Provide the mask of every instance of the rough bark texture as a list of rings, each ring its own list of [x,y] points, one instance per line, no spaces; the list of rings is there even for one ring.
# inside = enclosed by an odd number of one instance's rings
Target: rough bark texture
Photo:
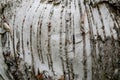
[[[120,6],[120,1],[118,0],[78,0],[1,0],[0,3],[0,43],[0,80],[120,80]]]

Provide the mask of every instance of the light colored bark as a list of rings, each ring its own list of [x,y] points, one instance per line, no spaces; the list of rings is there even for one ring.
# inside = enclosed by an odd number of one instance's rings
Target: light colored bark
[[[78,0],[62,0],[55,3],[50,1],[44,0],[15,0],[11,1],[5,0],[7,1],[1,0],[1,4],[7,5],[4,11],[1,16],[4,14],[5,19],[7,23],[11,28],[12,33],[8,32],[1,32],[0,39],[0,75],[3,80],[22,80],[20,79],[27,80],[37,80],[35,79],[41,80],[43,76],[46,80],[111,80],[116,77],[117,73],[119,72],[119,68],[120,64],[118,64],[120,59],[119,57],[120,49],[120,45],[119,41],[120,37],[120,20],[119,11],[111,11],[114,9],[109,4],[103,3],[102,4],[96,3],[95,6],[89,5],[90,1]],[[1,26],[1,31],[3,31],[2,28]],[[2,9],[0,6],[0,10]],[[117,78],[119,79],[119,75]]]

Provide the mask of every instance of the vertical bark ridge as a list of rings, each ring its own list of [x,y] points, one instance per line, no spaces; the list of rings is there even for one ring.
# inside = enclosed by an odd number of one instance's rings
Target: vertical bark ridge
[[[67,73],[70,73],[69,68],[68,55],[68,41],[69,43],[68,38],[68,25],[66,21],[66,25],[65,28],[66,26],[65,30],[66,34],[65,39],[65,52],[66,62],[67,74],[66,73],[65,77],[69,77],[67,78],[70,80],[70,74]]]
[[[40,21],[38,25],[39,27],[37,29],[37,48],[39,59],[43,64],[44,62],[41,49],[41,29],[42,23]],[[39,39],[39,37],[40,37],[40,38]]]
[[[66,75],[65,71],[65,67],[64,62],[62,55],[64,55],[63,52],[63,44],[62,39],[63,35],[62,37],[63,31],[63,24],[62,20],[63,18],[63,14],[64,8],[62,7],[60,15],[60,29],[59,33],[60,31],[60,35],[59,48],[59,53],[61,61],[62,67],[63,72],[62,70],[64,78],[65,80],[65,75]]]
[[[73,28],[73,37],[72,38],[73,38],[72,41],[74,42],[72,43],[73,44],[73,54],[74,54],[74,58],[73,59],[75,58],[76,55],[75,54],[76,54],[76,51],[75,50],[76,50],[76,42],[75,42],[75,28],[74,28],[74,17],[72,15],[71,18],[73,19],[71,21],[72,24],[71,24]],[[75,78],[74,68],[73,67],[74,67],[73,62],[71,63],[71,77],[72,77],[72,80],[74,80]],[[72,22],[73,22],[73,23]]]
[[[44,62],[42,51],[42,49],[41,45],[42,47],[41,43],[42,39],[41,34],[41,30],[43,19],[43,17],[42,12],[43,14],[45,10],[44,7],[43,7],[39,4],[35,11],[35,12],[39,12],[37,11],[40,11],[40,13],[38,21],[38,23],[37,27],[38,25],[37,30],[37,51],[39,58],[39,59],[43,64]],[[42,11],[39,10],[44,10]]]
[[[16,57],[15,50],[15,45],[14,41],[15,43],[14,39],[14,37],[12,41],[13,45],[13,49],[14,57]],[[15,21],[15,17],[16,17],[14,14],[13,26],[13,38],[14,36],[14,27],[15,23],[14,25]]]
[[[38,26],[38,30],[37,28],[38,32],[38,37],[37,35],[38,42],[37,40],[38,44],[37,42],[38,52],[39,58],[42,62],[43,64],[44,62],[42,51],[42,47],[41,43],[42,39],[41,34],[42,20],[43,19],[42,12],[41,10],[41,13],[39,17]],[[42,10],[44,9],[43,14],[45,10],[43,7]]]
[[[69,71],[67,72],[71,75],[69,75],[70,80],[73,80],[74,78],[74,74],[73,65],[73,61],[75,57],[75,38],[74,29],[74,25],[72,25],[72,18],[73,20],[72,16],[73,18],[72,13],[72,8],[71,7],[73,3],[73,1],[68,1],[69,6],[68,4],[67,8],[68,7],[67,13],[66,17],[68,14],[68,21],[66,18],[67,25],[69,30],[68,30],[68,52],[67,50],[68,58],[68,64],[69,68],[68,66]],[[71,46],[71,49],[69,49],[70,48]],[[67,29],[67,28],[66,27],[66,29]]]
[[[45,12],[45,7],[47,6],[44,7],[42,12],[43,12],[43,14],[41,13],[40,22],[40,33],[39,31],[40,37],[40,43],[39,41],[40,45],[40,54],[42,59],[42,63],[44,63],[44,59],[42,49],[42,43],[41,45],[42,41],[42,28],[43,16],[44,12]]]
[[[25,55],[24,44],[23,38],[24,34],[23,30],[26,17],[25,15],[22,23],[22,32],[21,30],[22,34],[21,35],[22,39],[21,37],[22,41],[22,47],[23,59],[25,59]]]
[[[48,52],[47,57],[48,55],[48,60],[49,68],[52,69],[52,65],[51,54],[50,44],[50,40],[51,34],[50,36],[51,27],[51,23],[49,21],[48,26],[48,47],[47,45],[48,49]]]
[[[32,60],[32,66],[31,64],[32,68],[33,74],[35,74],[35,70],[34,67],[35,69],[34,64],[34,58],[33,54],[32,41],[32,25],[30,25],[30,48]],[[34,75],[30,76],[32,77],[36,76]]]
[[[53,63],[52,59],[51,46],[51,30],[52,28],[51,21],[50,21],[52,16],[54,12],[54,7],[51,7],[50,13],[49,16],[49,20],[47,21],[49,21],[47,26],[48,28],[48,47],[47,45],[48,52],[47,56],[49,63],[48,61],[49,67],[52,71],[54,75],[55,75],[53,67],[54,66]]]

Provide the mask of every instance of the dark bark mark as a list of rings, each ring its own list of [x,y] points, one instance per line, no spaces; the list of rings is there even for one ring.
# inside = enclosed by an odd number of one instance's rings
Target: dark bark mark
[[[31,11],[30,10],[33,5],[31,5],[35,3],[33,2],[36,0],[32,0],[34,1],[30,4],[30,6],[27,11]]]
[[[68,55],[68,51],[69,39],[69,26],[70,20],[67,20],[66,20],[65,24],[66,22],[65,30],[66,34],[65,35],[65,54],[66,62],[67,74],[65,75],[66,77],[67,79],[67,76],[69,80],[70,80],[70,68]],[[68,14],[66,10],[66,13],[69,17],[68,19],[70,18],[70,17],[69,12]]]
[[[52,71],[54,75],[55,75],[53,67],[52,55],[51,50],[51,29],[52,27],[51,22],[48,22],[48,49],[47,47],[48,51],[48,54],[47,55],[49,67]],[[51,20],[53,14],[53,10],[54,10],[52,6],[49,16],[49,20]]]
[[[20,55],[19,51],[20,53],[20,41],[19,39],[16,45],[16,49],[19,56]]]
[[[39,28],[40,27],[38,27],[37,28],[37,51],[39,58],[40,61],[41,59],[40,60],[40,55],[39,42]],[[38,20],[38,25],[39,26],[39,21]]]
[[[68,26],[66,24],[66,31],[65,44],[65,51],[66,63],[67,66],[66,66],[68,73],[67,71],[69,79],[70,80],[70,76],[69,72],[70,74],[69,65],[68,59],[69,61],[68,56]],[[67,77],[67,74],[66,75]]]
[[[76,0],[74,0],[74,5],[76,10]],[[77,0],[77,2],[78,2],[78,1]]]
[[[63,9],[61,10],[60,21],[60,36],[59,49],[60,55],[62,55],[62,29],[63,25],[62,27],[62,21]]]
[[[41,40],[42,42],[41,38],[42,40],[41,33],[41,29],[42,23],[40,23],[40,33],[39,31],[40,36],[40,40],[39,45],[40,43],[40,54],[39,52],[42,62],[43,64],[44,62],[44,60],[42,50]]]
[[[44,63],[42,51],[41,40],[41,29],[42,23],[40,21],[40,28],[39,26],[40,29],[38,34],[40,35],[37,37],[40,37],[40,40],[39,40],[37,45],[39,46],[38,50],[38,54],[39,58],[42,62],[43,63]]]
[[[54,75],[55,75],[53,67],[52,55],[51,50],[51,44],[50,46],[51,38],[50,40],[51,36],[50,33],[51,29],[51,25],[50,27],[51,24],[49,24],[48,29],[48,53],[49,63],[49,67],[52,71]]]
[[[40,22],[40,18],[41,16],[40,14],[39,18],[37,30],[37,49],[39,58],[42,62],[43,64],[44,62],[42,54],[41,43],[41,30],[42,22]]]
[[[62,8],[60,15],[60,36],[59,49],[59,53],[61,61],[63,72],[64,78],[65,80],[65,74],[66,76],[65,71],[65,67],[63,57],[60,55],[63,55],[63,52],[62,47],[63,49],[62,44],[63,46],[62,39],[63,27],[62,19],[63,19],[62,15],[63,15],[64,8]]]
[[[106,38],[106,34],[105,36],[106,32],[105,34],[105,28],[103,27],[105,27],[103,22],[102,15],[100,11],[100,9],[97,5],[98,12],[100,16],[101,24],[102,22],[102,27],[104,35],[105,40]]]
[[[11,37],[9,33],[8,34],[8,46],[10,46],[10,37]]]
[[[84,71],[84,80],[87,80],[87,60],[86,49],[85,50],[86,45],[85,38],[85,34],[81,35],[83,36],[83,59]]]
[[[78,2],[79,9],[80,17],[82,17],[82,10],[81,7],[82,9],[81,4],[80,0]]]
[[[87,80],[87,61],[86,48],[86,42],[85,35],[86,37],[84,26],[85,28],[84,23],[85,25],[84,21],[86,12],[85,10],[83,15],[82,13],[82,9],[80,8],[81,17],[80,15],[81,19],[80,24],[81,22],[80,26],[80,30],[82,38],[83,44],[83,64],[84,68],[83,66],[84,74],[84,76],[83,80]],[[81,3],[79,1],[79,7],[82,7]]]
[[[75,56],[75,44],[76,46],[75,37],[75,33],[74,22],[74,18],[73,16],[73,20],[71,20],[73,23],[73,48],[74,58]],[[75,76],[74,78],[75,74],[74,76],[74,71],[73,67],[74,67],[73,63],[71,63],[71,72],[72,76],[71,74],[73,80],[74,80]],[[72,16],[71,15],[71,17],[72,17]]]
[[[48,56],[47,54],[48,58],[49,63],[48,61],[49,67],[51,70],[52,68],[52,64],[50,60],[51,55],[51,51],[50,40],[51,34],[50,36],[51,28],[51,23],[49,21],[48,26]]]
[[[34,55],[32,48],[32,31],[33,33],[32,29],[34,29],[32,27],[34,26],[30,25],[30,48],[32,60],[32,66],[31,64],[32,68],[32,73],[35,74],[34,61],[34,56],[33,53]],[[35,77],[35,75],[32,75],[32,77]]]
[[[39,4],[35,11],[36,12],[37,12],[41,4]]]
[[[73,22],[73,48],[74,58],[75,56],[75,43],[76,45],[75,38],[75,33],[74,24]],[[74,22],[74,20],[72,21]],[[73,17],[73,19],[74,19],[74,18]]]
[[[65,6],[68,6],[68,0],[65,0]]]
[[[73,64],[71,63],[70,64],[71,75],[71,80],[74,80],[75,75],[74,74]]]
[[[7,34],[6,33],[2,35],[1,38],[2,47],[4,48],[8,38],[7,39]]]
[[[39,20],[38,24],[39,26],[38,29],[39,29],[38,32],[39,30],[38,34],[38,38],[39,38],[37,46],[38,46],[38,54],[40,60],[41,58],[43,64],[44,62],[44,60],[42,50],[42,43],[41,45],[42,41],[42,36],[41,38],[42,32],[41,34],[42,27],[43,17],[42,12],[44,13],[45,11],[46,6],[45,8],[44,6],[43,11],[42,10],[41,14],[39,17],[40,22]]]
[[[20,35],[17,29],[16,34],[17,39],[18,37],[18,41],[16,45],[16,49],[19,55],[20,55]],[[18,27],[18,26],[17,25],[17,27]]]
[[[61,62],[63,71],[64,78],[65,80],[66,75],[65,68],[64,61],[63,57],[59,57],[61,58]]]
[[[33,62],[34,59],[33,56],[32,43],[32,25],[30,25],[30,49],[32,56],[32,61],[34,64],[34,60]]]
[[[23,34],[24,30],[23,32],[24,28],[24,25],[26,17],[25,15],[22,23],[22,27],[21,38],[22,43],[21,41],[22,44],[22,47],[23,59],[25,59],[25,54],[24,45],[24,41],[23,37],[24,33]]]
[[[70,11],[69,16],[70,17],[70,25],[69,26],[72,29],[69,31],[69,34],[70,34],[70,39],[72,38],[72,44],[73,44],[73,53],[72,54],[74,54],[74,57],[75,57],[75,44],[76,42],[75,41],[74,17],[71,14],[72,11]],[[69,66],[70,66],[70,72],[72,72],[70,73],[70,78],[71,80],[74,80],[74,69],[73,69],[73,61],[69,61]],[[71,10],[71,3],[72,1],[69,1],[69,6],[68,6],[70,10]],[[73,22],[73,25],[72,25],[72,22]],[[73,17],[73,18],[72,17]],[[73,19],[73,20],[72,19]],[[73,28],[73,29],[72,28]]]
[[[15,29],[14,28],[16,15],[14,15],[13,26],[13,43],[12,41],[13,45],[13,49],[14,57],[16,57],[15,50],[15,42],[14,35],[15,37],[14,32]]]

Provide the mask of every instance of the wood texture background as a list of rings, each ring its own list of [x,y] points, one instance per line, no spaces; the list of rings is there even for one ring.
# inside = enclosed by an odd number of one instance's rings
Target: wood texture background
[[[111,8],[109,4],[103,3],[94,7],[90,5],[90,1],[78,0],[61,0],[61,3],[59,4],[48,3],[46,0],[21,0],[19,1],[15,0],[11,1],[7,1],[2,0],[0,4],[5,3],[10,5],[5,8],[4,15],[7,21],[12,29],[13,38],[10,37],[9,31],[4,34],[0,35],[0,64],[0,68],[1,80],[14,80],[36,80],[37,77],[40,80],[47,75],[47,78],[44,80],[114,80],[115,71],[119,70],[120,65],[118,64],[120,59],[120,21],[120,17],[117,11],[111,5]],[[13,65],[9,65],[5,60],[12,60]],[[9,53],[8,48],[10,50],[10,54],[7,58],[3,53]]]

